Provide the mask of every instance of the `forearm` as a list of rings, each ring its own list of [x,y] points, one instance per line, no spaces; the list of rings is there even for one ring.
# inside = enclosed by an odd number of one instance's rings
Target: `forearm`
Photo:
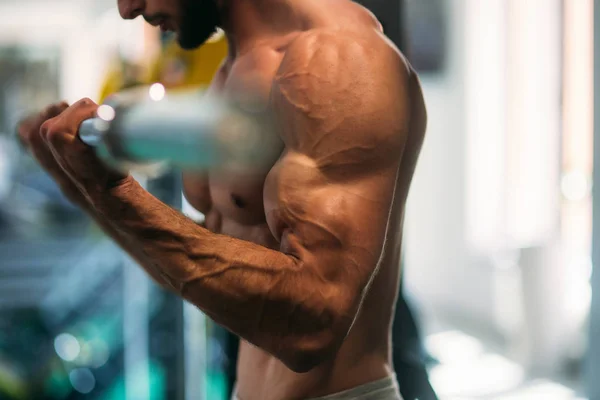
[[[143,189],[133,180],[125,186],[120,187],[109,196],[102,196],[95,205],[105,220],[110,222],[126,239],[127,245],[137,248],[142,254],[141,263],[147,271],[156,271],[175,290],[216,321],[247,340],[274,354],[285,358],[287,354],[297,352],[300,347],[305,346],[304,352],[308,354],[321,343],[330,342],[331,328],[338,311],[335,290],[295,257],[248,242],[212,233],[161,202]]]
[[[141,266],[142,266],[155,282],[162,287],[170,290],[172,289],[167,283],[164,278],[159,272],[152,268],[151,268],[146,255],[130,240],[111,223],[107,219],[102,217],[94,210],[90,208],[88,213],[105,234],[111,238],[112,240]]]

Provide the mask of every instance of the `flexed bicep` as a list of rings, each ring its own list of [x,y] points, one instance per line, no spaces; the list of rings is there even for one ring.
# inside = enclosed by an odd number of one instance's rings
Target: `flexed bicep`
[[[398,171],[407,131],[406,89],[402,80],[389,81],[367,70],[372,63],[356,61],[371,57],[370,51],[350,39],[340,39],[326,32],[313,34],[297,45],[306,47],[303,52],[289,52],[298,56],[285,59],[272,91],[272,103],[278,117],[278,128],[287,148],[268,178],[265,193],[266,214],[273,233],[280,240],[281,251],[297,258],[301,267],[320,280],[335,296],[326,300],[346,316],[346,325],[340,325],[340,329],[347,329],[354,318],[376,272],[382,255],[394,198]]]

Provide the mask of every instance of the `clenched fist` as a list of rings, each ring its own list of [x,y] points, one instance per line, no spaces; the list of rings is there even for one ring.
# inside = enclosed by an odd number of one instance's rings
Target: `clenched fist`
[[[94,117],[98,105],[88,98],[81,100],[70,106],[63,102],[51,105],[40,113],[25,119],[19,125],[17,130],[20,141],[57,183],[68,198],[77,205],[87,208],[94,196],[101,196],[108,190],[124,183],[130,178],[126,175],[107,167],[97,156],[94,149],[89,147],[80,140],[77,134],[80,124],[86,119]]]

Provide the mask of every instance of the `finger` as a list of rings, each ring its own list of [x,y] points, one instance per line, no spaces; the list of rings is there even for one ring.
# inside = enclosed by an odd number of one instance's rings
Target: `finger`
[[[22,146],[29,150],[32,143],[37,145],[40,141],[39,134],[39,130],[41,126],[47,119],[52,118],[58,115],[63,111],[68,108],[68,104],[64,102],[52,104],[40,112],[30,116],[21,120],[17,126],[17,137]]]
[[[50,118],[52,118],[58,115],[68,108],[68,104],[64,102],[60,102],[47,107],[36,116],[32,117],[25,123],[23,128],[28,136],[28,140],[29,148],[32,154],[38,161],[45,170],[52,174],[61,171],[48,146],[42,139],[39,133],[41,125]]]
[[[43,112],[44,113],[46,118],[51,118],[56,116],[60,114],[69,108],[69,104],[65,101],[61,101],[61,102],[49,105]]]
[[[88,98],[83,98],[75,103],[63,112],[61,113],[60,117],[63,118],[66,124],[65,128],[70,127],[73,123],[77,129],[81,123],[86,119],[95,117],[95,112],[99,106],[92,100]]]
[[[18,133],[21,143],[25,145],[40,165],[56,182],[68,199],[77,204],[83,203],[81,191],[70,178],[53,153],[50,147],[40,133],[41,126],[49,120],[54,119],[70,107],[66,102],[62,102],[50,105],[40,112],[23,120],[18,127]]]
[[[60,115],[70,107],[65,101],[60,103],[54,104],[49,106],[39,115],[37,120],[35,120],[31,128],[33,131],[32,136],[35,132],[35,140],[41,140],[43,139],[40,133],[40,129],[44,123]]]
[[[80,191],[60,164],[48,144],[40,140],[40,143],[30,147],[30,151],[40,165],[55,181],[64,193],[71,201],[75,201],[75,197],[80,196]]]
[[[51,143],[64,141],[70,137],[74,138],[77,134],[79,127],[84,120],[95,117],[96,112],[98,105],[88,98],[83,98],[65,110],[57,116],[43,123],[40,129],[40,133],[43,139]]]
[[[66,110],[70,106],[65,102],[55,104],[51,105],[41,112],[38,117],[34,120],[29,128],[32,132],[30,142],[30,148],[31,152],[43,168],[49,172],[54,177],[62,176],[62,169],[55,158],[47,144],[40,133],[41,126],[47,121],[59,115]]]

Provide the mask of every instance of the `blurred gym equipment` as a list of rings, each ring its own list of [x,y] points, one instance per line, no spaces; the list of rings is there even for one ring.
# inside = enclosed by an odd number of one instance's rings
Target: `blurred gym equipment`
[[[275,139],[268,116],[252,107],[234,103],[214,95],[207,95],[197,90],[166,94],[163,84],[157,83],[150,86],[115,95],[97,109],[97,117],[82,122],[78,135],[84,143],[97,148],[99,154],[109,161],[114,160],[123,167],[137,168],[139,172],[151,174],[160,170],[162,164],[151,164],[162,161],[180,169],[195,170],[218,167],[232,161],[239,165],[254,165],[274,159],[272,154],[264,154],[270,146],[265,142]]]

